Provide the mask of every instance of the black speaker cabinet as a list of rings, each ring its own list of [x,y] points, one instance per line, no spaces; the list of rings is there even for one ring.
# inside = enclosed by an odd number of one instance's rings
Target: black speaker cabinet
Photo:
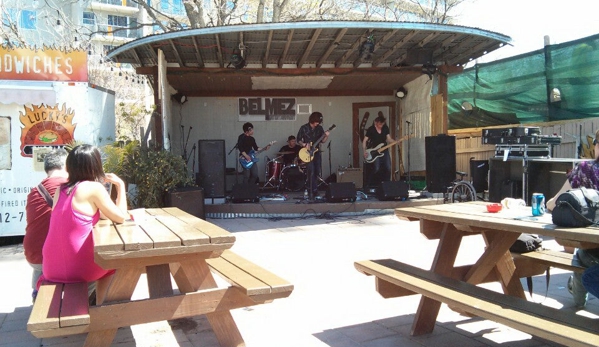
[[[259,197],[258,186],[254,184],[235,184],[232,189],[231,198],[232,203],[254,203],[259,201]]]
[[[377,190],[377,199],[381,201],[394,200],[403,200],[408,199],[409,195],[408,190],[408,183],[401,181],[382,181]]]
[[[203,188],[205,198],[212,198],[225,197],[226,180],[225,141],[223,140],[199,140],[198,143],[199,169],[196,184]]]
[[[456,179],[456,151],[455,136],[440,135],[425,137],[426,174],[426,183],[428,192],[437,193],[445,192],[452,181]]]
[[[356,190],[354,182],[343,182],[341,183],[330,183],[327,188],[325,196],[327,202],[354,202],[356,199]]]
[[[205,220],[204,200],[203,189],[198,187],[186,187],[184,188],[177,188],[167,192],[165,204],[170,207],[176,207],[188,213]]]

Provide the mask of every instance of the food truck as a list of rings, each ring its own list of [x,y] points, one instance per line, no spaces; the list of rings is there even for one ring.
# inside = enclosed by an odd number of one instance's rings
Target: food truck
[[[0,46],[0,237],[24,235],[26,223],[25,211],[27,195],[46,175],[44,170],[43,159],[46,153],[55,148],[61,147],[73,141],[79,141],[99,146],[115,137],[115,92],[88,83],[87,62],[87,53],[83,51],[65,51],[53,49],[5,48]]]

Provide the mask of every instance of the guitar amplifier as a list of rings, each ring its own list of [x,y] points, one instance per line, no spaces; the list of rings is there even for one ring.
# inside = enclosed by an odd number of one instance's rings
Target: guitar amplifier
[[[362,168],[346,168],[342,169],[340,168],[337,172],[337,182],[341,183],[342,182],[353,182],[356,189],[361,189],[363,185],[363,179]]]

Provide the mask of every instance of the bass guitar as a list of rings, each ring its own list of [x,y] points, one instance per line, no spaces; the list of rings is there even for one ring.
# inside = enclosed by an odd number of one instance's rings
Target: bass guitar
[[[373,148],[367,149],[366,148],[367,156],[364,160],[364,161],[368,163],[373,163],[375,160],[384,155],[383,151],[411,137],[410,135],[406,135],[396,141],[389,144],[383,147],[384,144],[382,143]]]
[[[260,153],[267,149],[270,146],[277,142],[278,141],[272,141],[264,147],[257,151],[252,150],[251,149],[249,153],[246,154],[251,157],[251,161],[247,160],[242,154],[239,158],[239,162],[244,169],[250,169],[254,164],[255,163],[259,161],[259,160],[256,156]]]
[[[322,140],[326,135],[326,133],[325,132],[313,145],[312,143],[311,148],[309,151],[307,148],[303,148],[299,151],[298,156],[300,160],[306,163],[308,163],[312,161],[314,155],[318,150],[318,146]],[[327,131],[331,131],[337,127],[334,123]]]

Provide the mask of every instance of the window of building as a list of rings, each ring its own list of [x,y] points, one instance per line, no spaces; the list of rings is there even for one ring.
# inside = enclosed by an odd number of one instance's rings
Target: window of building
[[[116,48],[116,46],[110,45],[103,45],[103,51],[105,56],[107,53],[115,48]]]
[[[119,27],[128,27],[128,17],[112,15],[108,15],[108,25]]]
[[[83,24],[94,25],[95,23],[96,17],[95,19],[95,14],[91,12],[83,12]]]
[[[37,14],[36,11],[24,10],[21,11],[20,22],[20,27],[24,29],[36,29],[37,18]]]
[[[160,3],[161,9],[162,11],[170,14],[179,15],[184,15],[185,13],[184,5],[182,0],[162,0]]]

